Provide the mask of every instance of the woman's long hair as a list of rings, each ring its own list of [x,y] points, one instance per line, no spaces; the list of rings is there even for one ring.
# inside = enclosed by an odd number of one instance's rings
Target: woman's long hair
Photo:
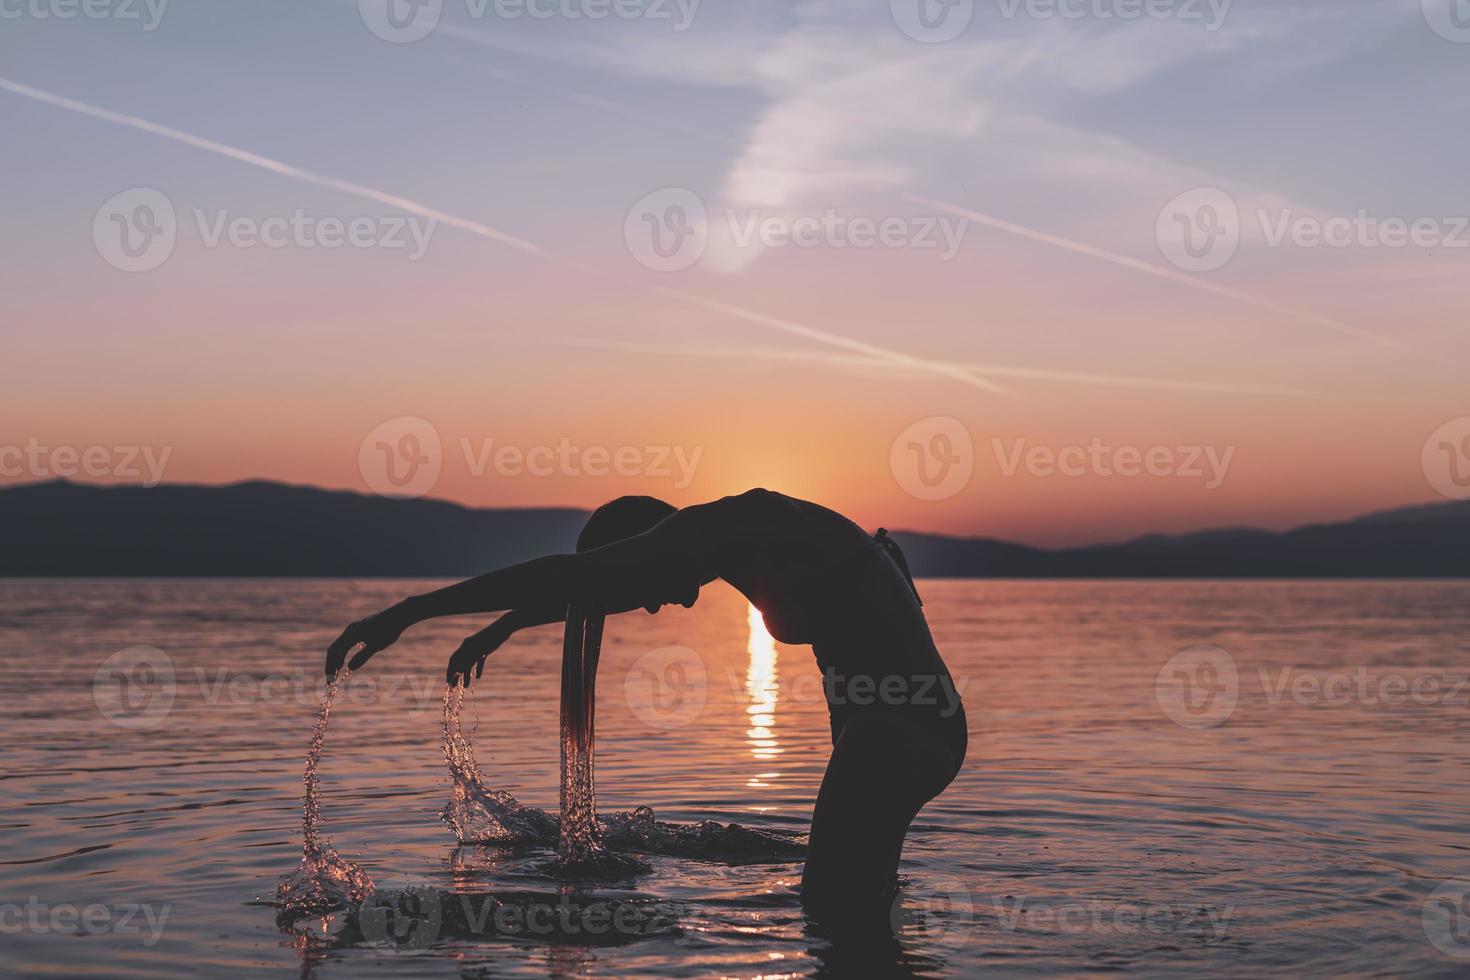
[[[557,858],[565,863],[586,858],[600,846],[596,817],[594,767],[595,744],[595,684],[605,620],[605,609],[599,600],[586,599],[573,602],[567,609],[563,645],[560,722],[561,749],[560,830]],[[631,496],[616,499],[592,512],[577,541],[578,553],[590,550],[645,532],[676,511],[671,505],[651,497]]]

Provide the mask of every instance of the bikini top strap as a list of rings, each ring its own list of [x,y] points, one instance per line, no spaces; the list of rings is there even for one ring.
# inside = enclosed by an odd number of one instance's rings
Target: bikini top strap
[[[904,576],[919,605],[923,607],[923,601],[918,591],[904,554],[898,543],[890,536],[885,528],[879,528],[873,538],[893,560]]]

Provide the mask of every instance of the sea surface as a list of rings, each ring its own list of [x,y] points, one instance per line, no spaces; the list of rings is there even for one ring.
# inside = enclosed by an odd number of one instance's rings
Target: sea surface
[[[353,926],[342,913],[289,921],[271,905],[278,879],[301,860],[302,763],[322,699],[321,652],[345,623],[435,583],[370,581],[0,581],[0,712],[5,760],[0,785],[0,973],[7,976],[240,977],[1096,975],[1463,975],[1470,970],[1470,582],[919,582],[936,640],[963,690],[972,736],[963,773],[914,823],[903,855],[904,886],[890,918],[899,935],[839,935],[807,922],[798,903],[799,859],[742,862],[645,855],[648,870],[619,881],[563,883],[547,871],[548,852],[459,845],[439,816],[450,794],[440,737],[444,663],[475,619],[426,623],[353,676],[333,706],[320,770],[323,832],[389,896],[410,888],[420,915],[395,898]],[[831,745],[820,678],[808,649],[774,644],[737,593],[712,585],[696,607],[610,620],[598,679],[596,780],[600,810],[651,807],[660,821],[713,821],[804,833]],[[520,635],[493,657],[468,698],[463,722],[487,785],[557,812],[559,628]],[[465,897],[503,909],[543,906],[553,926],[470,929],[448,910]],[[586,912],[634,909],[617,927]]]

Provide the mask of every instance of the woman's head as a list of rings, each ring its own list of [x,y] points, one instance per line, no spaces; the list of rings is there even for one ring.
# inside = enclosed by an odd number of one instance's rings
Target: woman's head
[[[665,502],[649,496],[622,496],[597,508],[590,516],[579,535],[576,546],[578,552],[586,551],[641,534],[676,512],[676,508]]]
[[[577,540],[577,551],[582,552],[601,547],[644,533],[676,512],[677,508],[659,499],[647,496],[622,496],[602,505],[591,514]],[[694,581],[680,584],[662,602],[692,606],[698,595],[701,582]],[[651,613],[657,612],[660,604],[651,604],[645,607]]]

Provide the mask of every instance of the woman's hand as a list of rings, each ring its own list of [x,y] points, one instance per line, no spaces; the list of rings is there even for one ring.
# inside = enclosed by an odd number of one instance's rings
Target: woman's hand
[[[446,672],[446,681],[450,686],[461,685],[467,688],[471,682],[470,673],[473,669],[475,680],[482,676],[485,659],[503,644],[516,629],[508,613],[489,626],[465,639],[450,658]]]
[[[344,660],[351,651],[360,645],[362,649],[351,659],[348,669],[355,670],[362,666],[376,653],[392,645],[413,622],[400,603],[377,614],[350,624],[328,648],[325,669],[328,680],[332,679],[341,669]]]
[[[470,672],[473,668],[475,679],[481,676],[485,659],[519,630],[564,621],[564,611],[553,606],[542,609],[518,609],[509,611],[483,630],[465,639],[450,659],[446,672],[446,682],[452,686],[459,684],[468,687],[471,681]]]

